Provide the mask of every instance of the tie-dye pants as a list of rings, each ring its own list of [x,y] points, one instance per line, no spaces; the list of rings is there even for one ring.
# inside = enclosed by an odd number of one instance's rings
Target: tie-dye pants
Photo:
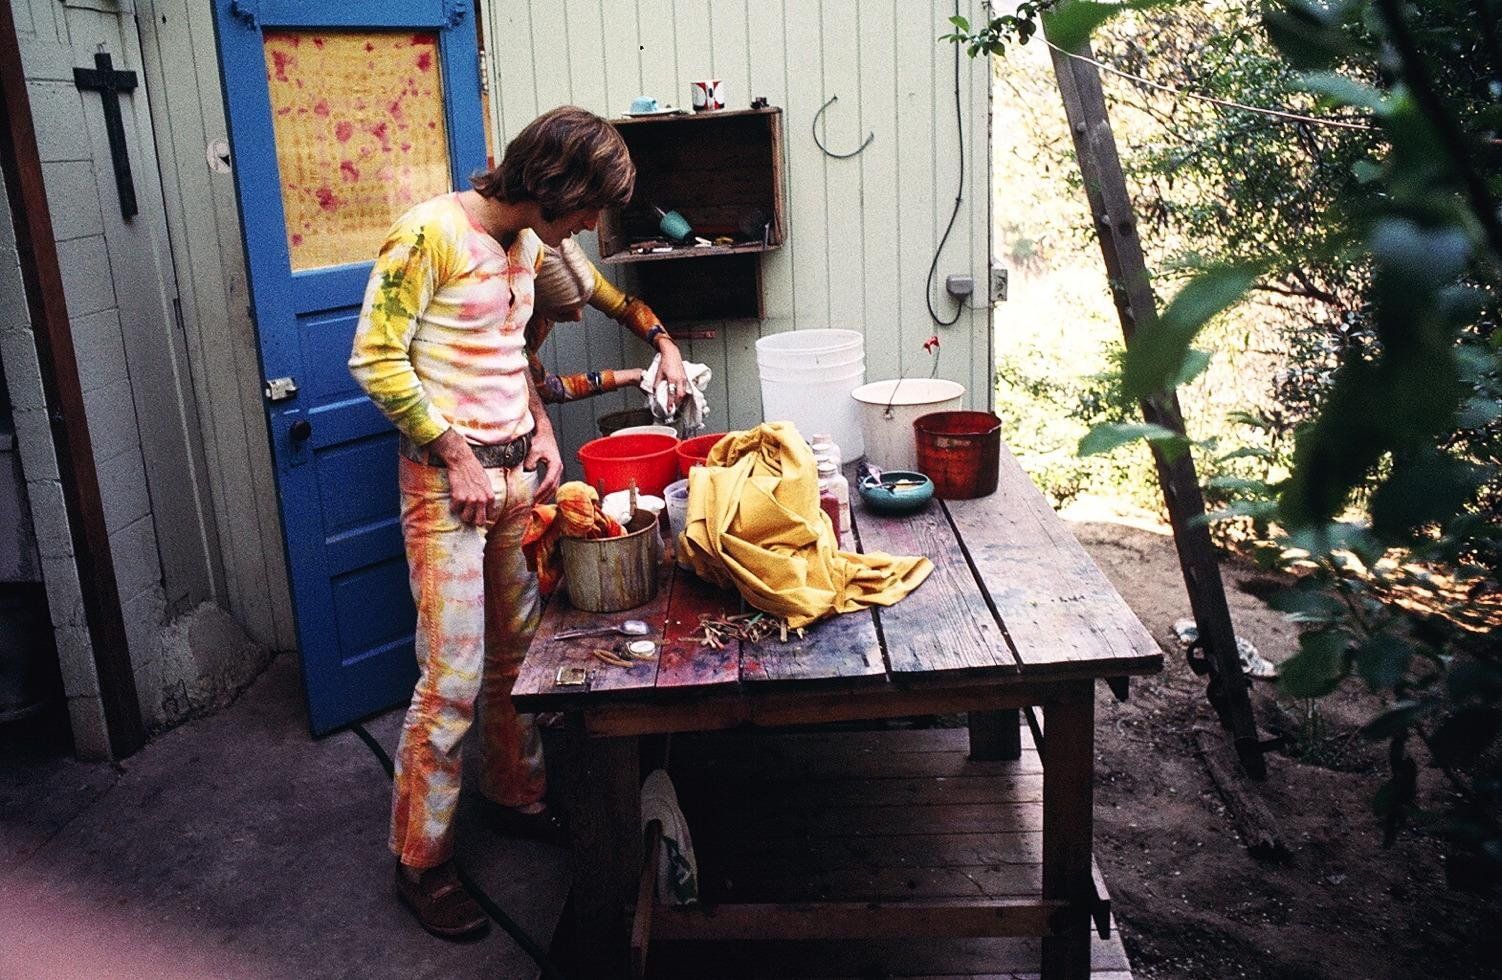
[[[520,548],[536,486],[536,474],[522,469],[486,469],[502,513],[489,528],[466,525],[451,510],[447,470],[399,459],[403,532],[417,614],[416,651],[420,674],[402,732],[397,753],[390,846],[403,864],[419,868],[435,867],[453,856],[453,821],[461,785],[460,745],[480,705],[481,793],[499,804],[518,808],[541,800],[546,790],[541,744],[531,716],[516,713],[509,696],[540,616],[540,604],[535,577],[528,571]]]

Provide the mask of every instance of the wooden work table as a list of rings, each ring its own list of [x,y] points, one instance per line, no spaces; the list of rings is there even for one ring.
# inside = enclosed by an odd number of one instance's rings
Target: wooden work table
[[[1161,651],[1141,623],[1004,448],[997,493],[974,501],[935,501],[920,513],[903,517],[877,516],[852,499],[860,550],[927,555],[936,569],[922,586],[895,606],[834,617],[811,626],[803,637],[710,649],[691,637],[701,616],[740,611],[739,598],[665,565],[658,597],[645,607],[608,617],[579,612],[561,595],[550,604],[513,692],[520,710],[566,712],[568,757],[552,769],[565,784],[575,840],[573,912],[601,942],[591,976],[639,971],[649,931],[659,939],[768,938],[852,938],[864,936],[1043,936],[1042,971],[1046,978],[1086,977],[1090,970],[1090,923],[1100,889],[1092,875],[1094,682],[1106,678],[1123,694],[1126,678],[1161,670]],[[902,902],[853,900],[820,905],[724,904],[693,909],[653,908],[649,891],[639,903],[643,848],[639,825],[639,737],[671,733],[868,720],[969,712],[971,760],[1016,759],[1021,751],[1017,709],[1042,708],[1041,891],[1033,896]],[[549,640],[558,631],[627,617],[644,619],[658,631],[659,656],[626,669],[601,664],[588,654],[598,640]],[[588,666],[585,686],[559,686],[559,667]],[[628,908],[635,908],[635,961],[628,957]]]

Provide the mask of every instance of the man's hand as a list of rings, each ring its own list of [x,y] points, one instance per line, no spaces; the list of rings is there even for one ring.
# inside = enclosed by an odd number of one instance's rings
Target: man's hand
[[[535,470],[541,465],[545,467],[540,474],[534,499],[539,502],[550,500],[560,483],[563,469],[561,454],[551,429],[538,428],[533,434],[530,452],[524,464],[526,469]]]
[[[659,368],[658,382],[666,380],[668,384],[667,399],[667,408],[670,414],[675,413],[680,400],[688,394],[689,385],[682,357],[676,344],[669,338],[663,337],[657,342],[661,358]]]
[[[530,451],[523,465],[526,469],[535,470],[542,466],[533,500],[540,503],[550,500],[560,483],[562,475],[562,458],[551,425],[550,419],[542,402],[534,381],[529,371],[527,378],[529,408],[534,424]]]
[[[444,459],[449,477],[452,510],[465,524],[487,526],[498,517],[498,508],[488,475],[463,437],[451,427],[427,447]]]

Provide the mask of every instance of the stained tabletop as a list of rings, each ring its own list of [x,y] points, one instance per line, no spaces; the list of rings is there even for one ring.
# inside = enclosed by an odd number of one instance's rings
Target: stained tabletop
[[[622,701],[678,700],[695,693],[710,695],[869,684],[919,685],[957,679],[1006,682],[1137,675],[1160,670],[1162,656],[1156,642],[1003,446],[996,493],[975,500],[933,501],[921,513],[888,517],[870,511],[851,493],[858,551],[927,556],[935,571],[920,587],[893,606],[828,617],[783,641],[777,633],[756,643],[731,640],[719,648],[703,645],[696,635],[702,619],[747,611],[739,598],[665,562],[655,598],[644,606],[617,614],[586,613],[571,607],[564,588],[551,600],[515,685],[513,698],[522,710],[566,710]],[[623,667],[596,660],[591,650],[620,646],[607,637],[554,640],[553,635],[575,628],[613,623],[628,618],[646,620],[659,644],[658,656]],[[585,684],[560,685],[560,668],[584,668]]]

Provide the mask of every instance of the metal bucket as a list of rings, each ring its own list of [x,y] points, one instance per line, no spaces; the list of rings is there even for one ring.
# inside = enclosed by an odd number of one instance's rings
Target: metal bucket
[[[652,425],[655,420],[650,410],[645,408],[616,411],[600,416],[597,423],[601,436],[608,436],[624,428],[637,426]]]
[[[564,568],[564,578],[572,605],[583,611],[603,613],[622,611],[644,605],[655,597],[658,587],[658,574],[663,552],[657,516],[640,510],[630,526],[636,529],[621,537],[604,539],[560,538],[560,545]]]

